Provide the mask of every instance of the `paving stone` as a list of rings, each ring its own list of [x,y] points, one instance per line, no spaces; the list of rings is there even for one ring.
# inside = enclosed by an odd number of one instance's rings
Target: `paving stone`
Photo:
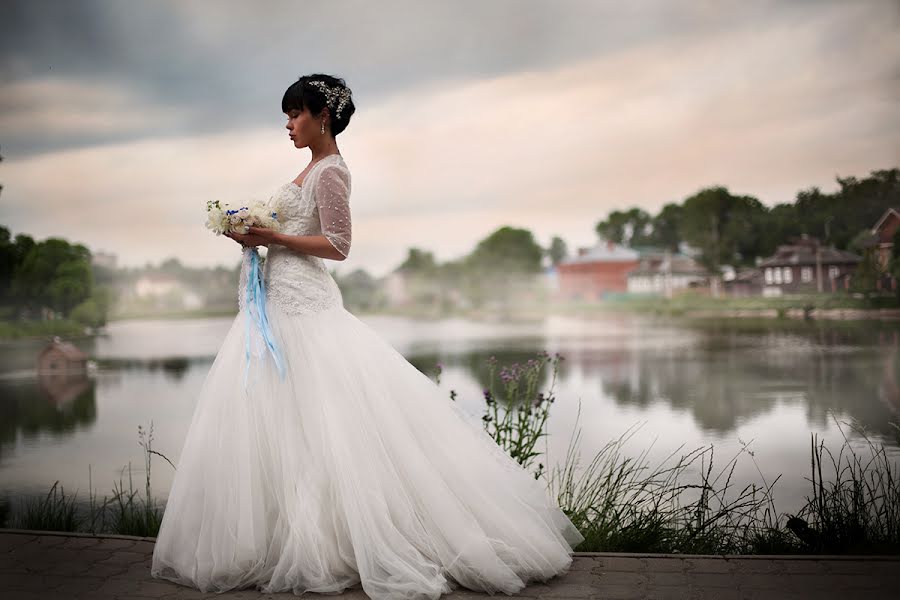
[[[732,561],[725,559],[695,558],[693,559],[684,559],[685,571],[693,573],[732,573],[734,569]]]
[[[735,587],[713,587],[695,586],[692,584],[689,589],[689,596],[690,600],[745,600],[745,594]],[[774,600],[770,595],[769,600]]]
[[[740,561],[735,561],[733,566],[735,574],[741,575],[746,574],[775,575],[784,572],[783,561],[767,560],[742,560]]]
[[[119,576],[127,572],[131,565],[123,564],[103,564],[93,563],[86,571],[87,575],[107,578]]]
[[[687,568],[687,561],[682,558],[644,558],[642,561],[643,570],[655,572],[685,572]]]
[[[637,600],[645,598],[646,593],[643,588],[626,585],[605,585],[595,589],[590,598],[592,600]]]
[[[568,584],[591,585],[597,584],[599,582],[601,575],[592,572],[588,570],[584,570],[582,571],[572,571],[564,575],[560,580]]]
[[[825,569],[819,560],[794,560],[784,564],[784,573],[788,575],[801,574],[815,574],[822,575],[826,574]]]
[[[569,571],[589,571],[597,565],[595,559],[587,557],[574,557],[572,563],[569,568]]]
[[[52,591],[59,593],[70,594],[71,596],[86,595],[90,592],[98,590],[104,583],[104,579],[96,577],[68,577],[62,584],[54,587]]]
[[[724,588],[737,587],[735,576],[727,573],[698,573],[689,575],[691,585],[698,587],[709,588]]]
[[[543,594],[552,591],[552,586],[545,584],[531,584],[519,591],[518,596],[528,598],[538,598]]]
[[[652,586],[661,586],[665,587],[672,586],[687,586],[689,582],[689,577],[686,573],[670,572],[657,572],[649,571],[647,575],[648,584]]]
[[[541,594],[538,598],[543,599],[559,599],[563,598],[578,599],[583,599],[587,600],[599,590],[594,586],[571,584],[560,584],[549,591]]]
[[[11,534],[0,536],[0,554],[8,552],[23,545],[37,540],[38,536],[18,534]]]
[[[146,559],[145,555],[141,553],[137,553],[124,550],[113,553],[107,558],[96,563],[101,565],[120,564],[131,564],[141,562]]]
[[[757,589],[770,590],[787,587],[787,579],[780,575],[752,574],[740,574],[735,576],[735,580],[741,590],[748,589]]]
[[[689,588],[686,584],[682,586],[660,586],[662,587],[653,586],[648,588],[644,596],[645,600],[679,600],[691,598],[693,597]]]
[[[599,559],[599,569],[607,571],[627,571],[634,572],[641,571],[644,565],[641,559],[636,557],[603,557]],[[595,571],[598,569],[595,567]]]
[[[40,535],[36,541],[32,542],[42,547],[46,547],[46,548],[64,545],[68,538],[63,536],[51,535]]]
[[[539,599],[600,600],[669,599],[714,600],[788,600],[811,597],[817,600],[864,598],[870,600],[893,597],[900,588],[900,559],[765,558],[616,555],[593,553],[575,554],[567,572],[543,582],[533,582],[513,597]],[[292,593],[263,594],[252,588],[219,594],[207,593],[150,576],[153,546],[151,541],[80,536],[4,534],[0,531],[0,594],[3,600],[54,600],[58,598],[96,600],[156,598],[166,600],[195,600],[201,598],[247,600],[295,600]],[[457,600],[491,599],[490,595],[459,587],[440,599]],[[336,600],[369,600],[363,590],[357,587],[332,597]],[[319,594],[307,594],[311,598],[324,597]]]
[[[65,549],[74,549],[72,550],[96,547],[101,544],[101,539],[94,537],[73,537],[67,539],[63,546]]]
[[[639,586],[646,585],[647,581],[647,575],[637,572],[615,571],[609,572],[600,572],[597,576],[597,581],[599,586],[616,585],[624,585]]]
[[[122,539],[116,538],[102,538],[99,547],[103,549],[121,550],[133,548],[137,544],[135,540]]]

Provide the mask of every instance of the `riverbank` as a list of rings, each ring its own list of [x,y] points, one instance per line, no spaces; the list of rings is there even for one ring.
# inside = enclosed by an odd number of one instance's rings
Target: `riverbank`
[[[900,321],[900,302],[894,297],[881,296],[869,299],[842,294],[796,295],[771,298],[757,297],[714,297],[685,293],[670,299],[651,296],[615,295],[601,301],[581,302],[560,302],[556,301],[519,303],[501,307],[457,309],[446,311],[425,305],[386,308],[375,312],[350,311],[359,317],[390,316],[427,320],[455,318],[494,322],[534,322],[553,316],[586,317],[613,312],[625,312],[665,317],[680,317],[704,319],[768,319],[866,321]],[[0,321],[0,341],[48,338],[57,335],[68,338],[93,335],[82,325],[71,320],[60,319],[48,321]],[[223,308],[151,312],[126,312],[110,315],[109,322],[132,320],[169,320],[228,317],[236,316],[236,310]]]
[[[629,312],[658,316],[696,318],[739,319],[753,318],[762,319],[851,320],[900,320],[900,304],[895,297],[878,296],[869,299],[843,294],[792,295],[777,297],[711,297],[706,295],[685,293],[670,299],[652,296],[641,297],[626,295],[612,296],[601,302],[558,304],[553,307],[553,312],[570,316],[588,316],[593,314],[611,312]]]
[[[865,598],[875,600],[892,598],[900,585],[900,557],[818,556],[764,557],[751,556],[631,554],[575,552],[569,571],[543,583],[533,582],[511,598],[552,598],[563,600],[658,598],[724,599],[763,598],[774,600],[805,598]],[[291,592],[264,594],[251,589],[209,595],[149,575],[156,538],[27,531],[0,529],[0,576],[4,583],[4,597],[13,600],[91,599],[96,600],[145,597],[188,598],[297,598]],[[454,600],[491,597],[460,588],[441,599]],[[344,600],[363,600],[368,597],[359,586],[333,597]]]

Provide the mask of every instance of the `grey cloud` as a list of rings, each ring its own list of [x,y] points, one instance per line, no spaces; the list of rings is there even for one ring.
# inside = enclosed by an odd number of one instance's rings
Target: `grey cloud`
[[[5,156],[14,158],[65,148],[148,137],[201,133],[280,122],[279,95],[296,76],[311,71],[335,72],[347,78],[359,106],[400,93],[404,88],[436,81],[468,80],[526,70],[539,70],[670,37],[701,36],[729,30],[789,25],[841,7],[841,2],[674,2],[659,0],[624,3],[566,0],[527,2],[516,0],[433,2],[404,1],[286,2],[124,2],[112,0],[64,1],[7,0],[0,26],[0,80],[5,87],[30,79],[53,77],[125,87],[139,101],[134,108],[138,117],[142,108],[171,109],[172,119],[114,131],[93,131],[56,135],[52,130],[0,131]],[[865,17],[880,27],[892,27],[898,18],[895,2],[868,2]],[[850,27],[826,41],[836,48],[867,43]],[[0,109],[14,113],[18,107],[0,96]],[[36,99],[50,109],[66,99]]]

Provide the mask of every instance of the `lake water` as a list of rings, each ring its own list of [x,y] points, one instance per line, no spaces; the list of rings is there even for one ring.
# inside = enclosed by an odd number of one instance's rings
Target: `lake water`
[[[548,427],[549,465],[559,464],[565,454],[580,405],[581,455],[585,462],[605,443],[636,427],[624,450],[636,456],[649,448],[649,457],[660,460],[671,452],[713,445],[717,463],[722,465],[748,445],[754,456],[742,453],[734,476],[737,483],[780,480],[774,490],[778,511],[798,509],[808,489],[811,433],[837,449],[846,434],[857,447],[864,441],[847,423],[856,422],[870,431],[872,439],[889,445],[892,456],[900,458],[890,422],[900,421],[900,325],[880,323],[728,322],[677,322],[626,314],[588,318],[553,317],[538,323],[495,324],[453,319],[427,321],[381,316],[360,316],[421,370],[431,374],[436,363],[444,365],[440,385],[472,414],[482,414],[488,357],[495,355],[501,364],[523,362],[542,350],[563,355]],[[46,494],[57,479],[68,494],[87,499],[90,464],[93,489],[102,499],[131,461],[135,487],[142,489],[145,475],[137,428],[154,426],[153,448],[177,463],[199,388],[234,317],[190,320],[138,320],[112,323],[106,336],[77,343],[94,358],[134,359],[134,363],[101,369],[81,384],[48,384],[37,381],[32,368],[39,345],[17,343],[0,347],[3,375],[0,379],[0,494],[14,504],[30,494]],[[152,467],[153,495],[164,501],[172,482],[173,467],[154,456]]]

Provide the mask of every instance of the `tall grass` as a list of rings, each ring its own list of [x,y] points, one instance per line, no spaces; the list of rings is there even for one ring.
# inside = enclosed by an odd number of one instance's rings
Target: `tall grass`
[[[55,482],[46,496],[36,499],[26,498],[19,514],[10,516],[8,526],[22,529],[103,533],[109,533],[147,537],[155,537],[158,532],[162,517],[162,508],[158,506],[153,498],[151,486],[151,458],[154,453],[161,456],[171,463],[164,455],[152,449],[153,427],[152,421],[148,432],[138,425],[139,444],[144,448],[145,476],[144,498],[140,496],[140,490],[134,488],[131,461],[127,464],[128,478],[127,491],[122,480],[126,466],[120,471],[118,483],[114,482],[111,496],[104,496],[102,501],[98,501],[93,491],[91,468],[89,464],[89,493],[87,511],[78,511],[77,493],[68,497],[61,486],[57,489],[59,481]]]
[[[657,464],[650,463],[648,446],[636,457],[626,455],[622,448],[638,429],[633,427],[619,438],[604,445],[583,468],[577,451],[582,433],[577,424],[581,411],[580,403],[575,428],[564,461],[547,478],[548,489],[586,539],[577,549],[584,551],[609,551],[714,554],[900,554],[900,480],[897,463],[889,458],[884,447],[863,434],[866,450],[856,451],[847,436],[835,455],[812,434],[810,488],[803,507],[795,515],[776,511],[773,490],[780,476],[769,485],[757,468],[761,482],[736,489],[732,477],[739,457],[745,454],[753,459],[746,446],[719,469],[714,468],[714,450],[712,446],[684,452],[682,446]],[[689,476],[692,467],[699,467],[699,475]]]
[[[542,479],[550,492],[586,539],[576,550],[719,554],[900,554],[900,466],[859,425],[851,425],[858,435],[853,443],[835,418],[844,440],[839,449],[830,449],[815,435],[811,435],[809,492],[801,509],[793,515],[777,511],[773,491],[781,476],[767,483],[746,443],[734,456],[721,462],[712,446],[686,450],[683,445],[655,463],[650,459],[652,443],[633,456],[625,448],[641,428],[636,425],[602,447],[585,465],[581,459],[581,402],[563,462],[547,472],[536,446],[545,433],[560,357],[542,353],[533,361],[499,369],[500,382],[495,385],[496,361],[489,359],[491,383],[485,390],[486,409],[483,421],[486,431],[526,469],[538,461],[535,478]],[[29,529],[118,533],[153,537],[157,535],[163,512],[153,499],[150,481],[153,454],[169,459],[152,449],[153,429],[152,421],[148,437],[141,426],[137,430],[144,453],[146,479],[143,494],[134,488],[129,462],[127,492],[120,478],[111,495],[98,502],[91,492],[87,516],[79,516],[74,497],[68,498],[56,482],[45,497],[27,501],[20,517],[11,526]],[[735,466],[742,457],[756,465],[759,482],[737,487],[734,481]],[[544,368],[553,367],[548,392],[539,391]],[[900,427],[893,427],[900,445]]]

